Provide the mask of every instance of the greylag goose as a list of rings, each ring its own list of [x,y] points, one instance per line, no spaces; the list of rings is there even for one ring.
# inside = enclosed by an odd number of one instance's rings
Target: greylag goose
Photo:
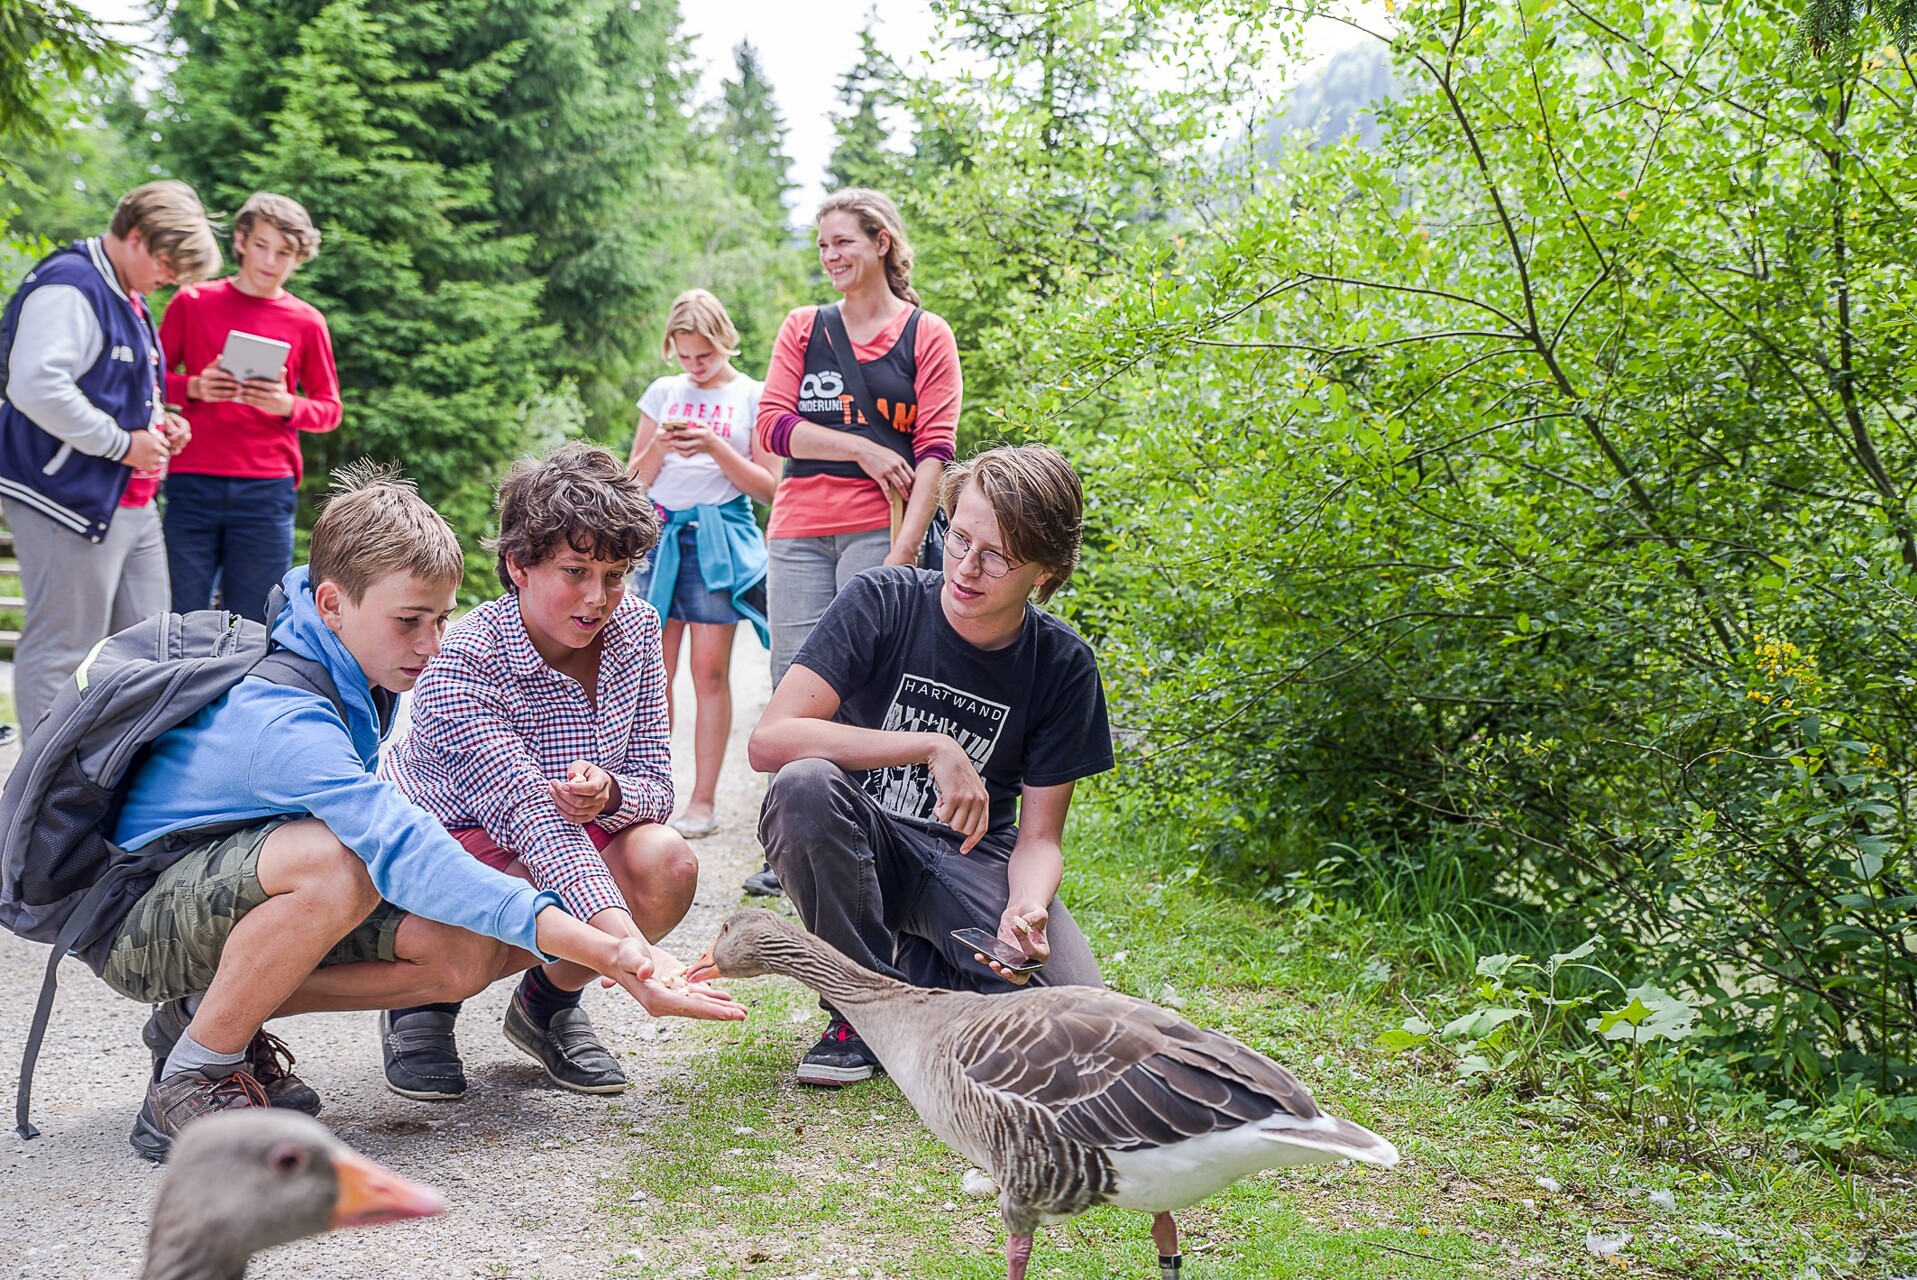
[[[436,1192],[408,1180],[354,1152],[317,1121],[295,1111],[254,1109],[214,1114],[188,1124],[172,1147],[165,1181],[153,1208],[143,1280],[240,1280],[254,1252],[337,1228],[366,1225],[440,1213],[446,1204]]]
[[[1321,1112],[1307,1089],[1278,1064],[1221,1033],[1200,1028],[1151,1003],[1098,988],[1061,986],[996,996],[915,988],[860,968],[838,951],[771,911],[748,908],[728,919],[689,980],[781,974],[814,989],[853,1022],[930,1130],[989,1174],[998,1188],[1010,1280],[1023,1280],[1037,1226],[1106,1203],[1151,1213],[1163,1280],[1175,1280],[1181,1261],[1174,1212],[1262,1169],[1349,1159],[1389,1167],[1399,1160],[1395,1146],[1367,1129]]]

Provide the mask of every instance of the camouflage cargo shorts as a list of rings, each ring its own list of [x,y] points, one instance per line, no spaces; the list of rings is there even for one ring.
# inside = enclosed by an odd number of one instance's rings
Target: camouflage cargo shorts
[[[135,902],[115,938],[101,976],[116,991],[135,1000],[156,1004],[208,990],[228,938],[237,921],[267,900],[257,872],[264,841],[287,819],[274,819],[194,845],[160,875],[151,888]],[[328,953],[321,965],[395,960],[394,939],[404,911],[384,901]]]

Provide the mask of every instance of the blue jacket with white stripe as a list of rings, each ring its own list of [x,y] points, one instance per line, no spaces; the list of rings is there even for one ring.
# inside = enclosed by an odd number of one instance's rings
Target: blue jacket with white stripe
[[[155,414],[155,370],[164,367],[158,336],[149,316],[142,314],[123,290],[98,237],[62,248],[33,268],[0,317],[0,396],[4,396],[7,368],[24,302],[34,290],[56,284],[75,287],[87,299],[100,323],[104,341],[98,359],[76,382],[90,402],[107,413],[128,433],[109,456],[93,456],[77,451],[0,397],[0,498],[24,505],[95,543],[104,537],[133,471],[121,462],[135,431],[147,429]]]

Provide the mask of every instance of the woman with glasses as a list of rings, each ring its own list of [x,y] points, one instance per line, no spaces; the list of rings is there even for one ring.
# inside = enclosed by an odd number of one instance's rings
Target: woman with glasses
[[[775,688],[835,596],[858,572],[879,566],[913,564],[934,513],[942,468],[952,459],[963,389],[956,343],[948,323],[922,308],[910,281],[913,255],[896,205],[877,191],[853,187],[828,196],[817,214],[817,244],[821,268],[842,299],[827,306],[803,306],[788,315],[777,336],[759,407],[756,454],[786,458],[768,526],[768,610],[773,684]],[[769,868],[746,879],[747,892],[778,893],[778,881]],[[893,502],[902,504],[903,516],[893,525]]]
[[[1019,983],[1098,984],[1100,973],[1087,943],[1056,896],[1063,873],[1063,828],[1076,781],[1111,768],[1112,750],[1100,677],[1092,650],[1067,624],[1038,607],[1064,584],[1077,564],[1082,511],[1079,480],[1061,454],[1042,445],[998,448],[950,469],[941,498],[950,519],[942,573],[903,565],[859,574],[835,599],[777,687],[748,747],[753,768],[774,772],[759,826],[771,863],[808,929],[866,968],[921,986],[1003,992]],[[854,1028],[834,1012],[824,1035],[799,1065],[801,1082],[834,1087],[871,1076],[876,1061]],[[996,936],[991,958],[952,934],[966,928]]]

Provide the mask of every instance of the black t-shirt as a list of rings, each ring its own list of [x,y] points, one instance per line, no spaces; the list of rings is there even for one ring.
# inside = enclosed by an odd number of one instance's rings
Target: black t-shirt
[[[941,608],[942,574],[901,565],[864,571],[844,587],[794,659],[824,679],[842,699],[834,720],[864,728],[948,734],[961,744],[988,787],[994,832],[1015,826],[1021,786],[1058,786],[1111,769],[1114,760],[1103,690],[1092,649],[1067,624],[1028,603],[1021,632],[1013,643],[996,651],[976,648],[952,629]],[[927,764],[866,770],[860,783],[885,810],[908,820],[932,823],[936,796]]]

